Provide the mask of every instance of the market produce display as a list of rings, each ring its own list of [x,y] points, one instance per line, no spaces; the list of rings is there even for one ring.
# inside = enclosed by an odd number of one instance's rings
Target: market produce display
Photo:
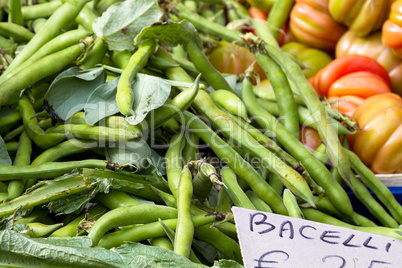
[[[235,206],[330,224],[402,240],[402,206],[390,190],[375,175],[402,172],[402,69],[400,27],[401,1],[299,0],[183,0],[179,1],[119,0],[69,0],[35,1],[7,0],[0,3],[0,267],[244,267],[234,217],[230,208]],[[359,205],[365,207],[367,214],[358,210]],[[350,193],[360,201],[351,202]]]

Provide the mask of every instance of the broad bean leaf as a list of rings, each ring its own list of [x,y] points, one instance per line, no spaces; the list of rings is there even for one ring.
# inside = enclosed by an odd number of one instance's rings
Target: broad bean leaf
[[[165,80],[157,77],[143,74],[137,74],[136,78],[132,86],[134,97],[133,109],[136,116],[130,116],[126,118],[127,122],[133,125],[136,125],[143,121],[147,114],[151,111],[163,105],[166,101],[170,93],[171,89],[171,84]]]
[[[121,165],[127,164],[131,164],[135,169],[139,170],[143,168],[148,164],[148,160],[151,156],[151,149],[144,139],[138,138],[140,139],[133,140],[123,143],[116,144],[116,147],[110,147],[105,149],[105,154],[107,161]]]
[[[133,51],[135,48],[134,43],[134,39],[143,28],[159,21],[163,14],[160,10],[157,1],[153,0],[128,0],[114,4],[111,6],[98,18],[93,22],[93,30],[95,34],[105,42],[110,50],[121,51],[126,50]]]
[[[11,159],[9,155],[4,141],[2,137],[0,135],[0,164],[5,165],[11,165],[12,163]]]
[[[101,67],[83,70],[77,67],[72,67],[56,77],[50,86],[45,96],[45,98],[54,111],[61,119],[66,120],[78,111],[82,110],[87,102],[88,97],[92,94],[93,91],[105,82],[106,76],[104,69]]]
[[[118,113],[119,111],[116,100],[116,95],[119,78],[115,78],[114,80],[107,83],[103,84],[96,88],[88,98],[86,103],[84,107],[85,113],[85,119],[88,124],[93,125],[102,119],[108,116]]]
[[[193,24],[185,20],[181,20],[183,21],[178,22],[156,23],[145,28],[139,33],[135,39],[135,43],[140,43],[141,40],[150,39],[157,39],[161,46],[169,46],[173,47],[179,44],[185,45],[189,40],[193,39],[200,48],[202,48],[202,41],[199,36],[197,31]]]
[[[42,267],[50,268],[63,267],[70,267],[79,268],[83,267],[134,268],[142,267],[155,268],[185,267],[192,268],[207,268],[208,266],[191,262],[190,260],[167,249],[145,245],[138,243],[128,243],[112,249],[106,249],[99,247],[91,247],[92,243],[90,237],[55,238],[57,237],[41,238],[30,238],[26,235],[10,230],[0,231],[0,267]],[[231,260],[222,260],[214,262],[213,268],[242,268],[243,266]]]

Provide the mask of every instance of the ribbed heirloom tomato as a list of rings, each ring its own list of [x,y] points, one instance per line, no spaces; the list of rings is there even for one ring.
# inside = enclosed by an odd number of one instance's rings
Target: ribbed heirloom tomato
[[[392,173],[400,173],[402,170],[402,98],[398,95],[391,93],[386,93],[373,96],[365,100],[356,110],[353,116],[357,121],[359,126],[362,130],[350,137],[350,144],[351,148],[360,158],[373,172],[381,174]]]
[[[335,48],[337,41],[346,30],[346,27],[336,22],[331,16],[328,10],[328,0],[296,0],[296,2],[292,9],[290,16],[290,22],[289,24],[291,32],[297,41],[307,44],[315,48],[331,51]]]

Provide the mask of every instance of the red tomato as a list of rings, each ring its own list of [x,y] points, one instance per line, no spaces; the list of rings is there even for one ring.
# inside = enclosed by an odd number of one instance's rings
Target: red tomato
[[[390,88],[381,77],[375,74],[368,72],[363,71],[361,72],[354,72],[343,76],[337,80],[333,83],[331,85],[327,93],[327,97],[333,96],[337,96],[352,95],[360,97],[365,98],[378,94],[386,93],[391,92]]]
[[[367,56],[361,55],[348,55],[337,58],[330,63],[324,68],[319,71],[314,77],[309,80],[318,93],[320,97],[327,96],[328,91],[333,83],[340,78],[345,75],[355,72],[363,71],[372,73],[382,78],[387,85],[391,88],[391,81],[386,70],[375,60]]]

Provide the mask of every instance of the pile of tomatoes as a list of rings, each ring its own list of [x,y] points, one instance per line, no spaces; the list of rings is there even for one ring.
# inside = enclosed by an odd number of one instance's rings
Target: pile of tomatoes
[[[367,0],[363,1],[343,0],[296,0],[293,4],[287,21],[281,30],[281,35],[278,42],[282,49],[296,57],[302,63],[304,73],[317,92],[318,96],[345,115],[357,122],[359,129],[355,135],[348,136],[349,146],[375,173],[402,173],[402,4],[402,0]],[[255,59],[248,49],[223,41],[209,52],[210,61],[219,71],[226,73],[241,74]],[[264,21],[268,19],[272,1],[250,1],[248,11],[252,18]],[[309,147],[313,149],[320,144],[319,137],[312,129],[301,126],[301,139]],[[269,84],[263,71],[257,65],[256,70],[262,81],[261,86]]]

